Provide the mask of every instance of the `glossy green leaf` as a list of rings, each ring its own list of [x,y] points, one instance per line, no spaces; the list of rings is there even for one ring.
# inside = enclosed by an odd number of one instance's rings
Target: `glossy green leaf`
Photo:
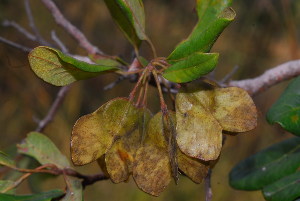
[[[55,164],[57,167],[62,168],[69,167],[70,165],[65,155],[63,155],[51,140],[46,136],[40,133],[36,132],[30,132],[27,137],[22,143],[18,145],[18,148],[19,152],[23,154],[28,155],[34,158],[40,163],[44,165],[45,164]]]
[[[7,155],[3,152],[0,151],[0,167],[1,165],[4,166],[11,167],[15,167],[15,162],[11,159],[10,159],[8,155]]]
[[[169,60],[169,63],[174,65],[169,67],[169,68],[165,70],[163,76],[168,80],[176,83],[180,83],[189,82],[198,78],[212,71],[215,67],[217,65],[218,59],[219,54],[215,53],[196,53],[186,58],[178,60]]]
[[[123,32],[131,43],[137,48],[140,44],[142,39],[146,41],[147,37],[145,33],[145,19],[144,8],[142,0],[104,0],[113,18],[119,27]]]
[[[99,108],[94,112],[90,114],[83,116],[79,119],[78,119],[73,128],[71,140],[71,152],[72,160],[75,165],[83,165],[95,161],[109,150],[115,140],[129,133],[138,128],[139,122],[139,109],[134,106],[132,102],[125,98],[116,98],[106,103]]]
[[[81,180],[77,178],[68,176],[65,179],[65,180],[67,184],[67,190],[66,194],[62,200],[60,201],[82,201],[83,194],[82,193],[82,187]]]
[[[14,181],[10,180],[0,180],[0,193],[5,193],[10,194],[14,192],[14,189],[7,192],[6,193],[6,189],[12,187],[14,185]]]
[[[195,27],[193,31],[188,38],[180,43],[170,55],[168,58],[170,60],[176,60],[184,58],[197,52],[209,52],[218,37],[221,33],[234,19],[236,15],[232,8],[227,8],[231,5],[231,0],[197,0],[197,9],[199,20]]]
[[[262,188],[267,185],[271,184],[277,180],[283,177],[291,174],[295,172],[300,166],[300,138],[291,138],[271,146],[246,159],[242,161],[233,168],[230,173],[229,178],[230,185],[234,188],[244,190],[257,190]]]
[[[267,201],[292,201],[299,197],[300,195],[300,172],[298,172],[283,178],[263,188],[263,194]]]
[[[101,73],[105,72],[110,71],[118,70],[119,63],[103,63],[106,65],[96,64],[90,64],[73,58],[67,55],[56,49],[44,46],[39,46],[34,49],[29,53],[28,57],[30,65],[32,69],[38,77],[51,84],[58,86],[62,86],[67,85],[78,80],[86,79],[97,76]]]
[[[4,194],[0,194],[0,200],[7,201],[50,201],[55,198],[57,198],[63,195],[64,193],[63,191],[59,190],[52,190],[50,191],[41,193],[30,195],[16,195]]]
[[[296,135],[300,136],[300,81],[300,76],[299,76],[291,82],[283,93],[280,97],[267,113],[267,120],[271,123],[277,123],[281,125],[284,129]]]

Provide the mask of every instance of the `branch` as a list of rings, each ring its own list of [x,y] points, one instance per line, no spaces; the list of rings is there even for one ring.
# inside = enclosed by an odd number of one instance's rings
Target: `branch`
[[[39,31],[35,24],[31,9],[30,7],[29,0],[24,0],[24,4],[25,8],[29,23],[30,26],[35,35],[37,42],[39,42],[39,43],[44,45],[51,46],[51,44],[50,44],[41,37],[43,36],[41,36]]]
[[[48,8],[57,24],[61,26],[71,35],[78,41],[79,45],[83,48],[90,54],[94,54],[98,53],[99,54],[103,54],[103,52],[96,47],[91,44],[87,39],[83,33],[73,25],[65,18],[52,0],[41,0],[46,7]]]
[[[45,173],[54,175],[58,176],[59,175],[65,175],[75,177],[82,179],[82,183],[83,187],[90,185],[98,181],[105,180],[109,178],[102,173],[101,174],[89,175],[84,175],[80,173],[73,169],[69,168],[60,169],[54,164],[45,164],[43,165],[38,167],[34,169],[25,169],[14,167],[8,167],[20,172],[25,173],[18,180],[13,183],[13,185],[9,186],[1,192],[6,192],[12,189],[17,187],[19,185],[30,176],[34,173]]]
[[[69,51],[65,45],[57,36],[55,31],[53,30],[52,29],[51,34],[52,40],[58,45],[62,52],[66,53],[70,52]]]
[[[206,177],[205,178],[205,201],[210,201],[212,200],[212,196],[211,181],[211,177],[212,171],[210,168],[209,171]]]
[[[27,38],[33,41],[36,41],[36,37],[29,32],[21,26],[15,22],[14,21],[4,20],[2,24],[5,27],[13,27],[15,29]]]
[[[234,86],[242,88],[248,91],[250,95],[254,95],[258,93],[260,93],[277,84],[283,81],[288,80],[299,75],[300,75],[300,60],[293,60],[295,61],[290,61],[282,64],[266,71],[261,75],[255,78],[242,80],[238,81],[230,81],[228,85],[230,86]]]
[[[39,132],[43,131],[46,126],[52,121],[59,107],[62,103],[66,95],[69,90],[71,85],[69,85],[67,86],[61,87],[59,91],[46,116],[40,122],[39,120],[38,126],[35,131]]]
[[[77,177],[78,178],[83,179],[82,182],[83,188],[88,185],[91,185],[98,181],[100,181],[110,179],[102,173],[101,174],[89,175],[84,175],[72,169],[63,169],[62,172],[63,173],[69,176]]]
[[[8,45],[21,50],[22,51],[29,53],[32,49],[27,47],[11,41],[0,36],[0,42],[4,43]]]

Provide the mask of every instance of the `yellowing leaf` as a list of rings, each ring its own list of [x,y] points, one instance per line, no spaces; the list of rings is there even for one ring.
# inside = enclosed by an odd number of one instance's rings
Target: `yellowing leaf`
[[[251,130],[255,128],[257,124],[257,113],[255,105],[252,99],[246,91],[240,88],[234,87],[230,87],[228,88],[217,88],[215,91],[215,105],[213,111],[214,111],[213,115],[218,121],[222,125],[223,130],[231,132],[245,132]]]
[[[124,98],[119,98],[110,101],[101,106],[99,109],[92,113],[84,116],[79,119],[75,124],[72,132],[71,143],[71,152],[73,163],[76,165],[83,165],[94,161],[106,153],[116,139],[136,129],[138,125],[139,119],[138,115],[139,111],[128,99]]]
[[[138,150],[136,154],[136,161],[133,168],[133,177],[136,183],[141,190],[152,195],[157,196],[164,190],[171,180],[171,173],[169,159],[169,155],[167,151],[151,143],[147,143]]]
[[[157,196],[164,190],[171,180],[172,174],[170,163],[170,157],[168,147],[168,140],[169,136],[165,136],[169,134],[169,133],[164,132],[163,117],[162,113],[158,112],[149,122],[144,143],[137,151],[133,168],[133,177],[139,188],[147,193],[152,195]]]
[[[178,166],[181,171],[193,181],[198,184],[201,183],[208,173],[210,166],[208,162],[202,161],[198,159],[189,157],[181,152],[179,149],[177,152],[177,156]]]
[[[121,140],[117,140],[114,144],[111,149],[107,152],[105,156],[105,160],[107,171],[111,180],[115,183],[119,183],[128,180],[129,176],[130,176],[130,172],[127,164],[129,163],[133,163],[133,156],[134,152],[131,152],[130,147],[126,146]],[[138,133],[137,131],[134,133]]]
[[[216,160],[220,153],[222,145],[222,130],[233,132],[244,132],[255,128],[257,119],[257,112],[254,104],[250,96],[244,90],[235,87],[225,88],[216,88],[211,86],[199,87],[193,86],[183,90],[177,94],[176,103],[177,135],[177,143],[182,152],[192,157],[207,161],[210,160]]]
[[[119,183],[127,180],[132,172],[134,159],[136,151],[140,146],[142,142],[142,138],[144,131],[145,127],[146,127],[151,116],[151,114],[149,110],[142,108],[141,107],[139,115],[139,128],[135,130],[131,133],[128,133],[115,142],[109,151],[105,154],[105,158],[106,168],[109,175],[111,179],[114,183]]]
[[[183,152],[189,156],[207,161],[208,160],[213,160],[217,159],[220,153],[222,145],[222,128],[219,124],[214,118],[209,111],[202,106],[199,101],[193,93],[178,93],[176,99],[176,109],[177,131],[177,143],[179,147]]]

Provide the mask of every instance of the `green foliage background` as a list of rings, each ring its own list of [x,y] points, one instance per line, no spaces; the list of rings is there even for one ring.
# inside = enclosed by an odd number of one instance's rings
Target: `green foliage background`
[[[242,79],[254,77],[259,75],[269,68],[289,60],[299,58],[300,54],[299,50],[300,18],[300,2],[295,0],[286,1],[282,0],[272,0],[267,1],[255,0],[248,1],[236,0],[233,5],[238,18],[225,30],[211,51],[220,53],[220,58],[216,73],[217,78],[221,78],[229,72],[236,65],[241,66],[233,79]],[[23,139],[27,133],[35,129],[36,125],[33,118],[42,118],[47,111],[58,89],[44,82],[35,76],[29,67],[26,54],[20,51],[0,43],[0,150],[6,150]],[[260,191],[254,192],[237,191],[228,186],[228,173],[238,161],[274,143],[291,136],[277,126],[270,126],[265,119],[265,115],[268,109],[273,104],[287,84],[285,82],[255,97],[255,101],[259,112],[259,120],[258,127],[253,131],[233,137],[228,137],[219,162],[214,169],[212,181],[214,200],[231,201],[245,200],[249,201],[253,200],[257,201],[264,200]],[[103,91],[103,87],[116,79],[115,75],[109,75],[75,83],[52,124],[47,127],[45,132],[68,157],[69,155],[69,143],[72,126],[79,117],[93,111],[105,102],[115,97],[128,95],[133,84],[126,81],[109,91]],[[130,58],[132,54],[132,49],[130,44],[114,24],[103,1],[66,0],[56,2],[67,18],[85,33],[89,40],[108,54],[120,55],[126,58]],[[148,32],[160,56],[167,56],[179,41],[188,36],[197,20],[193,0],[145,0],[146,15]],[[100,198],[105,201],[130,200],[182,200],[186,201],[198,199],[204,200],[203,185],[197,185],[185,178],[181,178],[177,187],[173,183],[158,199],[139,191],[132,180],[127,184],[113,184],[109,181],[102,181],[88,187],[85,191],[85,197],[87,201],[94,201]],[[55,29],[57,34],[65,43],[72,53],[86,54],[67,33],[55,24],[47,9],[38,1],[31,1],[32,9],[41,34],[51,42],[50,32]],[[17,22],[30,30],[22,0],[0,0],[0,20],[9,19]],[[63,179],[48,178],[41,184],[22,184],[19,193],[29,193],[32,187],[48,190],[54,187],[64,187]],[[0,35],[13,41],[32,47],[39,45],[27,40],[13,29],[0,27]],[[155,90],[150,90],[149,104],[154,112],[158,111],[159,103]],[[77,169],[87,174],[100,172],[98,164],[94,163]],[[146,45],[142,45],[143,54],[150,59],[151,53]],[[5,173],[0,171],[0,178]]]

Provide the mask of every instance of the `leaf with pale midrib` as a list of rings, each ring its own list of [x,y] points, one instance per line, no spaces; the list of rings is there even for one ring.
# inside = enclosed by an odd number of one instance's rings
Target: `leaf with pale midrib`
[[[236,14],[232,8],[228,8],[231,4],[231,0],[197,0],[197,11],[199,19],[193,31],[187,39],[181,42],[169,56],[167,60],[176,60],[184,58],[197,52],[209,52],[218,37],[222,32],[234,19]]]
[[[177,83],[183,83],[192,81],[210,72],[214,69],[217,64],[219,54],[215,53],[195,53],[195,54],[179,60],[169,60],[168,62],[173,65],[166,69],[163,74],[163,77],[170,81]]]
[[[298,136],[300,136],[300,85],[300,76],[299,76],[291,82],[283,93],[276,102],[270,109],[267,114],[267,119],[271,124],[277,123],[281,125],[284,129]]]
[[[293,201],[300,196],[300,172],[297,172],[293,174],[285,177],[281,179],[263,188],[263,194],[267,201]]]
[[[296,172],[300,165],[300,138],[296,138],[291,138],[281,142],[273,145],[249,157],[242,161],[233,168],[230,173],[229,178],[230,185],[234,188],[244,190],[257,190],[261,189],[265,186],[271,184],[279,179]]]

